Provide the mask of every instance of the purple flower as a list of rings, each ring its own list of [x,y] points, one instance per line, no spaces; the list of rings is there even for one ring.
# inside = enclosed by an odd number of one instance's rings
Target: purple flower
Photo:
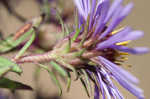
[[[93,51],[101,53],[100,55],[96,55],[90,59],[93,62],[97,64],[95,66],[89,65],[85,67],[87,67],[86,71],[89,75],[89,78],[93,79],[95,83],[95,96],[94,94],[95,99],[99,99],[100,97],[100,92],[103,99],[124,99],[124,98],[113,83],[112,80],[113,79],[115,80],[122,86],[134,95],[139,99],[144,99],[143,91],[139,88],[135,86],[139,83],[138,79],[128,72],[120,67],[116,65],[117,59],[118,58],[123,57],[121,53],[128,54],[126,53],[137,54],[143,54],[149,52],[148,48],[142,47],[130,48],[126,46],[130,41],[135,40],[143,36],[143,32],[138,30],[134,31],[129,27],[125,27],[118,30],[114,30],[121,22],[130,12],[133,6],[133,3],[130,3],[125,6],[122,5],[123,0],[114,0],[114,1],[110,7],[110,0],[74,0],[74,2],[77,8],[78,12],[78,19],[79,19],[77,28],[81,28],[82,30],[77,38],[81,38],[80,37],[85,40],[84,41],[83,46],[89,51]]]

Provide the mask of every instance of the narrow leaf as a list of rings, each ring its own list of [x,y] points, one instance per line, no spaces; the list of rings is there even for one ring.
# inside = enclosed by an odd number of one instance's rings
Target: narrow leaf
[[[16,72],[16,73],[21,74],[22,72],[22,71],[18,65],[11,61],[5,58],[0,56],[0,77],[5,73],[9,71]]]
[[[79,34],[81,30],[81,28],[79,29],[78,27],[77,30],[72,39],[72,41],[75,41]]]
[[[71,76],[69,72],[68,72],[67,85],[67,92],[69,92],[71,84]]]
[[[66,77],[67,75],[66,71],[58,64],[56,62],[52,61],[50,63],[53,67],[54,68],[63,76]]]
[[[71,39],[72,38],[68,37],[68,43],[65,50],[65,53],[68,53],[70,51],[71,45]]]
[[[4,74],[5,74],[12,69],[10,68],[12,67],[0,67],[0,77],[4,76]]]
[[[80,80],[85,90],[85,92],[86,92],[88,97],[90,97],[86,84],[82,78],[80,78]]]
[[[0,81],[0,88],[6,88],[12,91],[19,90],[17,89],[26,90],[32,90],[32,88],[30,86],[23,84],[20,82],[14,81],[7,78],[1,78]]]
[[[71,65],[65,62],[65,60],[60,57],[57,57],[56,61],[64,66],[65,66],[73,71],[76,77],[75,81],[76,79],[77,81],[78,75],[78,74],[75,68]]]
[[[19,38],[17,40],[13,40],[13,36],[12,35],[7,38],[5,39],[7,40],[0,41],[0,53],[8,52],[9,51],[16,47],[24,41],[34,30],[32,27],[28,32],[24,33],[24,35],[23,35]]]
[[[58,11],[56,11],[56,15],[60,22],[62,29],[62,30],[64,34],[64,37],[66,35],[65,32],[65,28],[64,23]]]
[[[82,71],[85,77],[85,80],[88,88],[86,89],[88,89],[90,93],[92,93],[92,89],[91,84],[87,73],[84,69],[80,70]]]
[[[60,65],[53,61],[50,62],[50,63],[62,76],[67,77],[67,91],[69,91],[71,83],[71,77],[70,73],[64,70]]]
[[[50,71],[48,67],[42,64],[38,64],[40,67],[48,71],[48,72],[52,79],[55,83],[59,89],[59,95],[62,95],[62,90],[61,86],[54,73]]]
[[[15,58],[16,59],[17,59],[22,56],[25,52],[30,46],[35,39],[35,33],[32,33],[32,35],[28,42],[27,42],[19,52]]]

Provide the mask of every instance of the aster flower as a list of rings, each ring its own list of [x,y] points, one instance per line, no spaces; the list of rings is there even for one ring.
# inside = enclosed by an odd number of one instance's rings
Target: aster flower
[[[139,81],[132,75],[131,74],[115,64],[115,61],[118,61],[113,56],[120,51],[123,52],[135,54],[142,54],[148,52],[147,48],[140,47],[134,48],[129,48],[123,44],[125,44],[132,40],[135,40],[143,36],[143,32],[141,31],[133,31],[130,27],[126,27],[119,30],[115,31],[114,30],[118,25],[130,12],[133,6],[133,3],[130,3],[124,7],[123,6],[122,4],[123,0],[114,0],[113,4],[110,7],[110,0],[74,0],[77,8],[80,22],[79,20],[79,25],[83,30],[89,32],[86,34],[91,36],[90,37],[85,45],[89,45],[87,46],[90,47],[92,46],[87,44],[93,44],[95,41],[94,49],[92,50],[96,51],[103,52],[102,55],[98,56],[95,60],[99,66],[95,67],[93,67],[95,71],[96,80],[99,84],[95,84],[95,99],[99,99],[100,95],[99,96],[99,92],[101,92],[103,98],[108,97],[106,98],[111,99],[113,96],[113,99],[123,99],[123,97],[118,90],[114,85],[111,80],[112,79],[116,80],[122,86],[129,91],[139,99],[143,99],[144,98],[143,93],[143,91],[135,86]],[[110,55],[107,53],[111,53]]]
[[[148,52],[148,48],[142,47],[130,48],[126,45],[133,40],[135,40],[143,36],[143,32],[138,30],[132,30],[129,26],[125,27],[115,30],[115,29],[120,23],[130,12],[133,6],[133,3],[130,3],[125,6],[122,5],[123,0],[114,0],[111,6],[110,0],[74,0],[76,6],[78,11],[78,23],[74,31],[72,32],[66,37],[56,44],[52,51],[50,51],[44,54],[24,56],[13,60],[14,61],[19,64],[19,63],[30,62],[37,63],[49,61],[55,62],[55,65],[58,64],[68,73],[72,71],[76,74],[77,78],[81,80],[82,83],[85,88],[88,95],[89,95],[90,86],[90,82],[94,83],[95,90],[94,99],[98,99],[101,97],[104,99],[124,99],[124,98],[112,81],[113,80],[117,81],[120,85],[126,89],[134,95],[139,99],[144,99],[143,91],[136,86],[139,82],[137,78],[119,66],[117,65],[121,65],[123,61],[125,61],[126,57],[129,53],[134,54],[143,54]],[[69,78],[71,76],[66,76]]]

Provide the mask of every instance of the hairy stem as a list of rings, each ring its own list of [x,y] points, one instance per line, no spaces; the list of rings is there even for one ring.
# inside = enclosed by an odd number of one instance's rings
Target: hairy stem
[[[15,61],[17,63],[25,63],[38,62],[48,62],[54,59],[54,58],[50,52],[43,54],[30,55],[21,57],[18,59],[13,59],[13,61]]]

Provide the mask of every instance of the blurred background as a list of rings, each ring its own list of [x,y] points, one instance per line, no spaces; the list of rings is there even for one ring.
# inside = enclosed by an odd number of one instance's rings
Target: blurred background
[[[23,73],[21,77],[10,72],[7,76],[12,79],[20,81],[33,87],[34,91],[17,91],[15,94],[17,95],[13,98],[16,99],[77,99],[75,98],[82,99],[88,99],[85,92],[84,93],[84,89],[82,86],[79,81],[73,81],[72,79],[72,83],[71,88],[69,93],[66,92],[65,83],[62,82],[63,88],[63,96],[59,97],[57,88],[52,82],[48,74],[48,73],[43,70],[37,82],[34,80],[33,73],[35,70],[36,65],[35,67],[33,64],[25,64],[20,67],[22,67],[24,72]],[[29,20],[34,17],[40,15],[42,6],[41,0],[0,0],[0,32],[3,34],[4,38],[11,34],[16,32],[18,28],[22,26],[25,22],[27,20]],[[134,42],[129,45],[132,46],[145,46],[150,47],[150,14],[148,11],[150,8],[149,3],[150,5],[150,0],[132,0],[132,2],[134,2],[134,7],[131,14],[123,21],[121,25],[124,26],[124,25],[128,25],[134,28],[135,29],[142,30],[146,33],[145,34],[143,38]],[[150,99],[150,65],[150,54],[145,54],[147,55],[133,56],[135,55],[129,56],[129,60],[122,66],[134,74],[136,77],[140,79],[140,86],[144,91],[146,99]],[[49,20],[49,23],[45,24],[41,26],[41,31],[45,31],[40,34],[39,33],[40,38],[40,42],[39,46],[48,50],[52,47],[61,36],[61,35],[63,35],[58,32],[61,31],[60,26],[57,21],[57,18],[55,22],[50,22],[53,20]],[[50,0],[51,2],[50,6],[51,5],[52,7],[60,9],[60,13],[63,18],[64,21],[71,26],[73,21],[74,21],[73,16],[74,11],[73,6],[72,0],[57,0],[61,2],[54,2],[55,0]],[[118,86],[126,98],[127,99],[136,99],[135,97],[125,90],[119,86]],[[13,54],[9,52],[6,56],[10,58],[17,52],[13,52]],[[131,0],[124,0],[125,4],[131,1]],[[54,36],[57,35],[57,38]],[[49,40],[49,42],[46,41]]]

